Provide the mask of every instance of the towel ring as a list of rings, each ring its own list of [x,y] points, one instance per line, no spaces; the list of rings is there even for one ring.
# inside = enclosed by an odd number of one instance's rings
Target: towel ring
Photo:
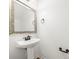
[[[43,17],[41,20],[42,25],[43,24],[45,23],[45,19]]]

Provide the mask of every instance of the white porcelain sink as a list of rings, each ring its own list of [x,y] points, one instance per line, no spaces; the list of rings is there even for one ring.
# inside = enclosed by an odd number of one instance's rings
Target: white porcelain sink
[[[33,47],[39,43],[40,39],[37,38],[33,38],[33,39],[25,41],[26,40],[22,40],[16,41],[16,46],[20,48],[29,48]]]
[[[33,38],[33,39],[25,41],[26,40],[22,40],[16,41],[16,47],[21,48],[27,48],[27,59],[34,59],[34,51],[33,47],[37,45],[38,45],[38,44],[40,41],[41,40],[37,38]]]

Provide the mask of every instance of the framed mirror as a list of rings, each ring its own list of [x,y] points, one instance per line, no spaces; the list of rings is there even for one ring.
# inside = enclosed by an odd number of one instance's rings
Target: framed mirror
[[[36,33],[37,31],[37,24],[36,11],[32,8],[26,4],[22,2],[19,0],[10,0],[10,13],[9,26],[9,31],[10,35],[12,33]]]

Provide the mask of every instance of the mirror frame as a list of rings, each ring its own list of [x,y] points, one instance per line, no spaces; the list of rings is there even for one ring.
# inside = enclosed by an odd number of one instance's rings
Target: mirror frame
[[[10,4],[9,13],[10,14],[9,19],[9,34],[17,33],[37,33],[37,21],[36,10],[32,8],[24,3],[18,0],[17,1],[21,3],[31,9],[34,13],[34,31],[24,31],[20,32],[22,31],[18,32],[14,31],[14,0],[10,0]],[[10,20],[11,18],[12,28],[12,32],[10,33],[10,27],[11,23],[10,25]]]

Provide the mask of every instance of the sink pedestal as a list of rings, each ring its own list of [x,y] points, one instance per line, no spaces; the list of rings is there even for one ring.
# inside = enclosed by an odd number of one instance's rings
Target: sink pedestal
[[[34,46],[38,45],[40,41],[40,39],[33,39],[26,41],[22,40],[20,41],[16,41],[16,47],[21,48],[22,48],[26,49],[27,47],[27,59],[34,59]]]
[[[34,59],[34,49],[32,48],[27,48],[27,59]]]

